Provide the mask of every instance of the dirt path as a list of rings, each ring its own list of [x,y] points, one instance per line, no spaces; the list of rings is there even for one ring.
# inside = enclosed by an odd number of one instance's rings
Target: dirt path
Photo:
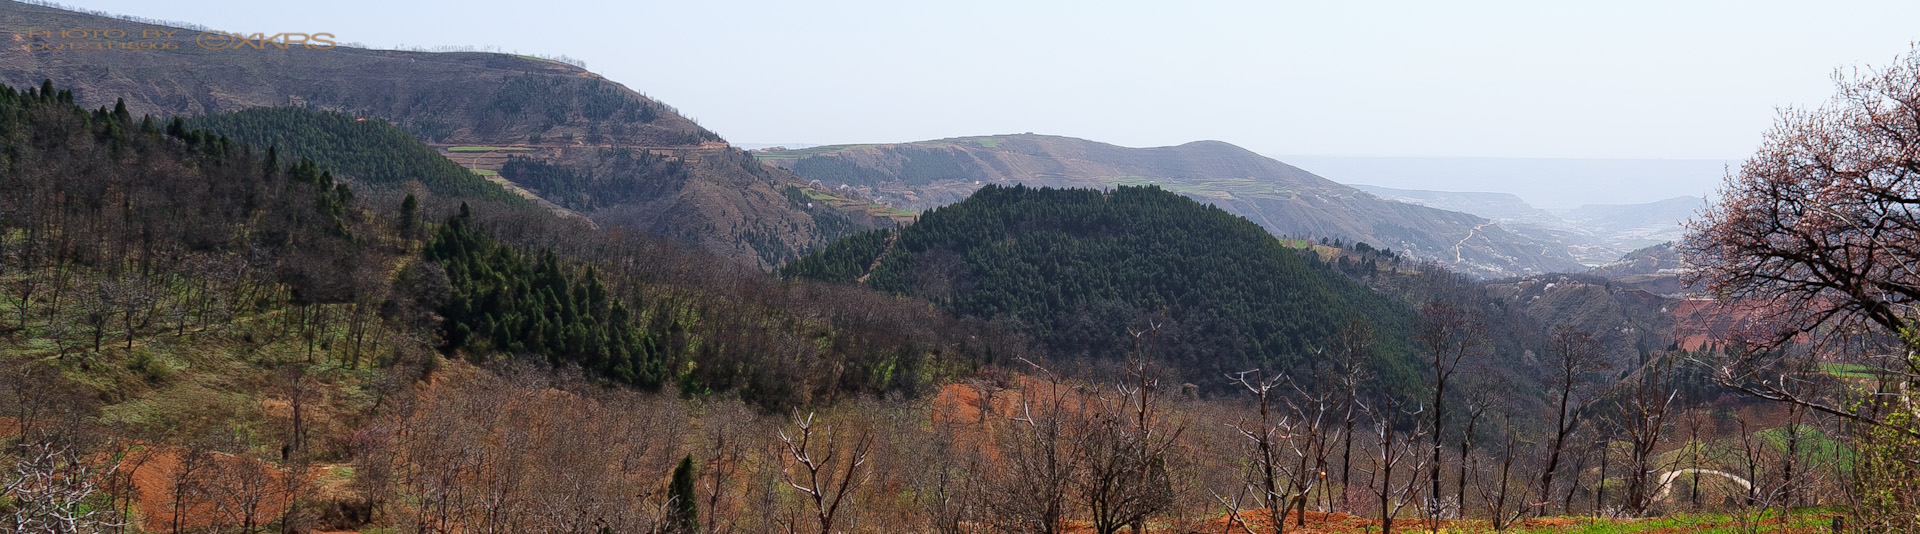
[[[889,236],[885,245],[880,253],[875,257],[866,270],[864,274],[857,279],[856,283],[864,285],[868,279],[880,265],[882,261],[893,249],[898,240],[899,233],[894,233]]]
[[[1660,490],[1656,499],[1663,500],[1667,498],[1672,489],[1672,480],[1689,473],[1721,476],[1730,480],[1744,489],[1751,489],[1751,483],[1745,479],[1727,472],[1705,469],[1680,469],[1665,473],[1660,477],[1659,486]]]
[[[1460,263],[1462,260],[1461,250],[1465,243],[1473,237],[1479,229],[1495,224],[1494,222],[1490,221],[1480,224],[1470,229],[1469,234],[1454,245],[1455,259],[1455,263]]]

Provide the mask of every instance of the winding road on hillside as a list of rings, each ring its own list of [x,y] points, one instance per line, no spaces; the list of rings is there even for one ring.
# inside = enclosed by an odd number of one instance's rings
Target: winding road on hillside
[[[1462,261],[1461,249],[1467,241],[1473,238],[1479,229],[1495,224],[1493,221],[1486,221],[1472,228],[1467,235],[1454,245],[1455,259],[1455,263],[1460,263]]]

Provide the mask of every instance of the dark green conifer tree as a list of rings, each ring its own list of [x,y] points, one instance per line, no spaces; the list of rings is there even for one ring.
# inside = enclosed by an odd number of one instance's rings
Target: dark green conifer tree
[[[419,221],[418,202],[414,195],[408,194],[404,199],[401,205],[398,226],[398,232],[403,239],[413,239],[416,235]]]
[[[670,532],[681,533],[689,533],[696,532],[698,523],[693,476],[693,464],[690,456],[686,456],[677,466],[672,475],[669,490],[670,503],[669,524]]]

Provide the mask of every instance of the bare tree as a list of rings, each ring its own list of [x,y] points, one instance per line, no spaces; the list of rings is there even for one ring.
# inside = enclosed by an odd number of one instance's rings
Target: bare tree
[[[102,441],[76,434],[70,424],[53,423],[22,436],[0,456],[0,495],[8,500],[8,513],[0,521],[5,532],[90,533],[104,532],[122,524],[113,507],[98,507],[92,503],[120,468],[120,460],[111,456],[102,459],[95,454]]]
[[[103,286],[109,294],[124,333],[125,346],[129,350],[133,349],[137,332],[150,322],[159,302],[158,291],[154,286],[154,277],[140,275],[128,270],[114,280],[107,281]]]
[[[1084,417],[1077,416],[1091,408],[1083,396],[1075,395],[1060,376],[1030,361],[1026,361],[1045,382],[1022,388],[1019,412],[1011,416],[1012,424],[1001,443],[1006,465],[997,478],[995,494],[989,503],[994,529],[1010,532],[1054,534],[1063,531],[1069,506],[1068,499],[1077,471],[1074,459],[1080,456],[1079,448],[1089,445],[1083,438],[1086,434]]]
[[[1348,490],[1351,482],[1353,443],[1356,435],[1355,426],[1360,417],[1360,386],[1371,378],[1367,362],[1372,356],[1371,340],[1372,328],[1369,323],[1356,319],[1350,321],[1337,332],[1335,347],[1335,381],[1341,394],[1342,416],[1342,443],[1340,484],[1342,493]]]
[[[1504,393],[1495,384],[1496,371],[1483,365],[1476,365],[1466,378],[1463,388],[1465,392],[1462,399],[1466,413],[1466,422],[1459,437],[1458,457],[1460,458],[1455,494],[1459,500],[1458,504],[1462,518],[1467,515],[1468,485],[1470,466],[1469,456],[1475,445],[1476,432],[1480,421],[1499,400]]]
[[[1482,326],[1470,317],[1467,312],[1444,302],[1432,301],[1422,308],[1422,327],[1415,339],[1424,354],[1432,372],[1432,395],[1430,437],[1431,455],[1427,462],[1428,478],[1431,486],[1425,511],[1431,520],[1430,530],[1437,531],[1441,512],[1441,501],[1443,433],[1446,411],[1447,387],[1452,377],[1466,357],[1475,352],[1482,342]]]
[[[1627,433],[1631,447],[1627,478],[1628,512],[1637,515],[1644,515],[1651,509],[1654,497],[1661,489],[1654,481],[1656,472],[1662,467],[1657,464],[1656,452],[1678,393],[1670,384],[1668,373],[1672,364],[1670,359],[1662,357],[1649,362],[1627,380],[1633,381],[1628,397],[1617,403],[1617,410],[1621,415],[1620,427]]]
[[[1371,457],[1368,473],[1373,479],[1372,495],[1377,499],[1382,534],[1391,534],[1394,520],[1405,507],[1413,502],[1422,480],[1418,473],[1427,465],[1417,453],[1420,440],[1427,432],[1419,421],[1424,409],[1405,411],[1406,401],[1388,396],[1376,402],[1376,406],[1364,410],[1373,418],[1373,437],[1378,445]],[[1402,417],[1415,421],[1410,429],[1400,430],[1397,420]],[[1395,472],[1406,473],[1404,480],[1395,481]]]
[[[1277,413],[1275,402],[1280,383],[1285,380],[1284,374],[1267,378],[1262,370],[1256,369],[1237,373],[1228,377],[1254,396],[1259,418],[1256,426],[1249,427],[1245,422],[1236,422],[1228,425],[1247,440],[1251,459],[1250,474],[1256,475],[1259,492],[1255,502],[1263,503],[1269,512],[1271,523],[1278,532],[1284,532],[1285,505],[1287,496],[1293,493],[1289,479],[1283,477],[1281,441],[1290,437],[1294,430],[1294,422],[1289,418]],[[1238,504],[1237,498],[1231,505],[1237,514]]]
[[[1517,481],[1518,475],[1515,464],[1521,444],[1519,434],[1513,423],[1510,402],[1496,399],[1490,405],[1500,423],[1501,439],[1497,466],[1480,464],[1485,455],[1475,456],[1469,463],[1474,464],[1474,487],[1492,527],[1497,531],[1505,530],[1525,512],[1524,501],[1524,480]]]
[[[1310,494],[1326,482],[1327,456],[1329,442],[1340,439],[1339,435],[1327,436],[1329,432],[1339,433],[1338,429],[1329,429],[1329,414],[1333,409],[1336,392],[1314,393],[1294,382],[1293,387],[1295,393],[1288,401],[1292,419],[1296,422],[1296,430],[1286,440],[1294,465],[1287,473],[1295,490],[1291,503],[1296,512],[1296,526],[1305,526],[1305,515]]]
[[[1591,333],[1562,326],[1554,330],[1550,338],[1550,352],[1548,360],[1552,374],[1549,393],[1556,407],[1552,421],[1554,430],[1548,447],[1546,463],[1541,472],[1538,492],[1543,497],[1553,495],[1553,482],[1569,437],[1578,427],[1581,413],[1591,400],[1591,394],[1586,386],[1592,374],[1605,370],[1605,364],[1598,340]],[[1536,513],[1545,513],[1544,506]]]
[[[91,336],[93,352],[98,353],[101,349],[102,342],[106,335],[107,329],[117,308],[117,296],[110,284],[102,284],[82,294],[79,305],[81,322],[88,327]]]
[[[1166,467],[1168,453],[1185,429],[1169,425],[1160,410],[1159,401],[1164,392],[1160,386],[1161,372],[1141,355],[1145,348],[1137,348],[1129,366],[1130,383],[1115,384],[1113,395],[1097,399],[1097,410],[1087,445],[1081,448],[1082,463],[1079,492],[1090,513],[1097,534],[1110,534],[1129,524],[1137,531],[1147,518],[1166,509],[1172,502],[1174,492]],[[1142,336],[1151,335],[1151,331],[1134,333],[1137,347],[1144,343]]]
[[[835,519],[850,490],[865,482],[861,475],[874,444],[874,436],[864,429],[854,432],[851,446],[845,442],[846,435],[838,435],[831,425],[817,432],[813,414],[809,414],[803,418],[796,414],[794,418],[795,432],[792,436],[783,430],[778,434],[793,462],[787,470],[787,484],[807,496],[810,500],[820,534],[830,534],[834,529]]]
[[[17,267],[8,281],[6,294],[9,298],[18,318],[16,328],[23,330],[28,327],[33,309],[40,292],[45,288],[45,256],[40,246],[30,237],[22,244],[15,247],[11,257],[0,257],[0,265],[10,264]]]
[[[717,534],[730,531],[733,523],[722,519],[734,513],[734,493],[727,491],[728,485],[741,475],[745,462],[754,449],[751,440],[756,419],[750,408],[736,402],[723,402],[708,406],[700,422],[701,434],[705,443],[701,460],[701,481],[707,520],[704,530],[705,534]]]

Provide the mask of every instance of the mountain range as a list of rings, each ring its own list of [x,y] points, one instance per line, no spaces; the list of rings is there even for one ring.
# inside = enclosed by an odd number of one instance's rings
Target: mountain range
[[[908,143],[743,151],[664,104],[575,65],[549,59],[493,53],[372,50],[340,46],[210,50],[196,45],[189,30],[145,41],[172,45],[172,49],[56,52],[22,46],[0,50],[0,83],[23,86],[56,79],[86,108],[123,103],[131,113],[165,116],[207,115],[270,107],[298,107],[393,123],[466,169],[557,211],[691,243],[767,270],[849,234],[911,221],[914,213],[959,201],[985,184],[1104,188],[1153,184],[1247,217],[1278,236],[1363,242],[1484,278],[1585,270],[1636,248],[1672,238],[1668,205],[1644,207],[1589,207],[1558,214],[1532,209],[1515,198],[1468,197],[1351,187],[1224,142],[1200,141],[1171,147],[1129,148],[1074,138],[1027,134],[959,138]],[[30,28],[117,27],[132,32],[177,28],[21,3],[0,1],[0,28],[27,42]]]
[[[0,47],[0,83],[25,87],[50,79],[73,93],[76,103],[87,108],[114,106],[119,99],[133,115],[177,116],[230,112],[262,107],[304,107],[391,122],[480,174],[495,174],[510,156],[550,162],[608,183],[626,183],[635,195],[582,213],[600,223],[621,225],[689,242],[767,269],[848,233],[894,223],[862,210],[858,203],[798,203],[789,188],[802,181],[786,172],[760,165],[672,108],[573,64],[539,58],[493,53],[436,53],[352,48],[345,45],[316,50],[300,45],[207,49],[194,41],[199,31],[8,1],[0,3],[0,31],[14,36],[17,46]],[[130,39],[156,48],[130,50],[35,50],[36,43],[62,43],[28,31],[49,28],[113,28],[129,33],[175,30],[171,37]],[[651,158],[679,162],[682,173],[637,172],[632,162]]]
[[[1246,217],[1276,235],[1300,238],[1326,238],[1364,242],[1485,278],[1583,269],[1582,265],[1557,242],[1516,232],[1482,216],[1384,199],[1224,142],[1200,141],[1171,147],[1131,148],[1069,137],[1019,134],[959,138],[892,144],[823,146],[804,149],[754,151],[755,156],[831,190],[917,211],[956,202],[986,184],[1098,188],[1153,184]]]

